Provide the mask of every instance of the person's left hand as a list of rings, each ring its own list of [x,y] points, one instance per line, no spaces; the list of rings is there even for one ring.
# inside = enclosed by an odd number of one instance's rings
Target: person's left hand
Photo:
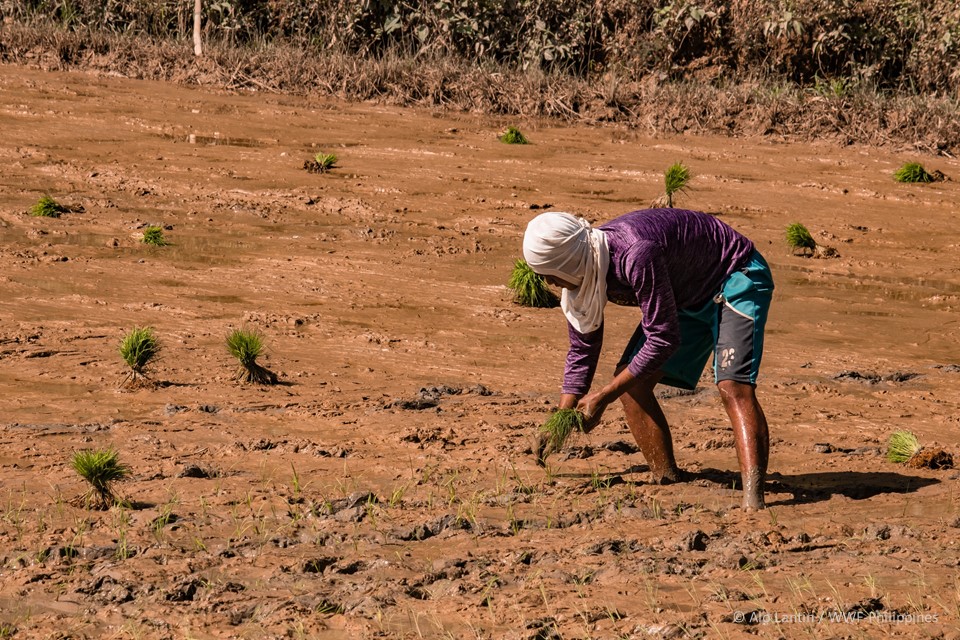
[[[587,395],[580,399],[576,408],[585,416],[584,432],[589,432],[599,423],[600,419],[608,404],[607,400],[602,392],[595,392]]]

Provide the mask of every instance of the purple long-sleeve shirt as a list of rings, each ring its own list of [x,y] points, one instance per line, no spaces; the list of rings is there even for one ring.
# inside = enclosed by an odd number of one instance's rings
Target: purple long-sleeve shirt
[[[707,214],[679,209],[651,209],[631,212],[598,227],[606,235],[610,256],[607,278],[607,299],[616,304],[640,307],[646,342],[627,368],[635,377],[644,377],[657,371],[679,346],[680,335],[677,311],[701,306],[718,293],[727,276],[743,266],[754,249],[753,243],[726,224]],[[603,326],[590,333],[581,333],[568,324],[570,343],[564,374],[563,393],[582,395],[588,391],[594,376],[603,341]]]

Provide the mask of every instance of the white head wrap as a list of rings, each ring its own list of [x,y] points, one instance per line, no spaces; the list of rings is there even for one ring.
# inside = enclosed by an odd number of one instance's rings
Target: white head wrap
[[[528,224],[523,241],[523,252],[525,260],[537,274],[557,276],[575,285],[573,289],[563,288],[561,299],[561,308],[572,326],[581,333],[588,333],[600,327],[603,321],[603,309],[606,302],[606,280],[609,264],[609,249],[605,235],[600,229],[593,229],[588,221],[563,212],[547,212],[537,216]]]

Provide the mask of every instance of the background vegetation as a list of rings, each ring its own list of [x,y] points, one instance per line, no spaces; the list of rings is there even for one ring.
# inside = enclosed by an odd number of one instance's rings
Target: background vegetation
[[[958,145],[957,104],[960,93],[960,3],[933,0],[707,0],[667,2],[648,0],[439,0],[424,2],[381,0],[204,0],[203,26],[207,58],[202,65],[191,57],[192,2],[181,0],[1,0],[0,61],[46,61],[47,66],[108,65],[142,76],[195,82],[204,73],[229,86],[288,91],[318,91],[353,98],[388,97],[402,103],[429,103],[490,112],[640,122],[657,107],[668,115],[649,122],[655,130],[701,130],[822,135],[826,129],[855,141],[912,143],[932,151],[946,151]]]

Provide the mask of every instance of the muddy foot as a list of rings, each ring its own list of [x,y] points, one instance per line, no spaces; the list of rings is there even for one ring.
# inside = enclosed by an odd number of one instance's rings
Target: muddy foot
[[[659,485],[667,485],[691,481],[692,474],[677,468],[662,472],[651,471],[651,483]]]

